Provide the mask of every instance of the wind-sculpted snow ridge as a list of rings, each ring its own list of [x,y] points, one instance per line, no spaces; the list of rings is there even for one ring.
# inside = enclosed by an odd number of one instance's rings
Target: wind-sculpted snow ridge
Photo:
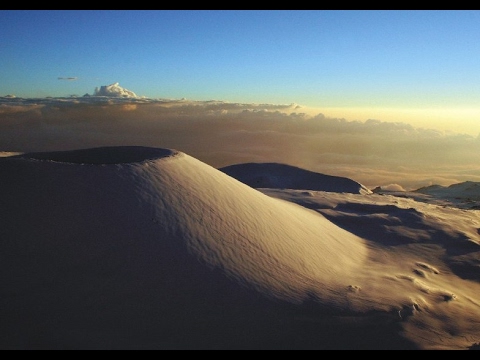
[[[220,168],[219,170],[254,188],[276,188],[312,190],[334,192],[341,192],[366,194],[370,194],[373,192],[356,181],[347,178],[323,174],[280,163],[246,163],[242,164],[236,164]]]
[[[467,261],[469,272],[475,265],[480,218],[457,218],[462,226],[438,228],[441,220],[432,220],[413,210],[402,212],[381,204],[347,205],[370,198],[358,194],[297,190],[302,201],[296,204],[289,195],[284,199],[265,194],[182,152],[176,150],[128,146],[73,150],[65,152],[18,154],[0,157],[0,196],[2,203],[0,258],[0,349],[429,349],[433,348],[464,349],[475,347],[480,329],[479,281],[460,276]],[[344,204],[335,209],[322,209],[323,203],[336,203],[342,195]],[[374,225],[370,233],[363,219]],[[394,242],[387,241],[393,233]],[[384,197],[372,195],[378,201]]]

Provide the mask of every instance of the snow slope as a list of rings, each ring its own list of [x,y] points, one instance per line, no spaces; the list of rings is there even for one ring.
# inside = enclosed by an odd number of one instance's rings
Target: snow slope
[[[480,218],[477,211],[463,212],[381,195],[345,193],[342,185],[339,192],[267,189],[257,190],[182,152],[166,149],[127,146],[84,149],[64,152],[17,154],[0,158],[0,193],[2,204],[0,267],[2,272],[0,349],[315,349],[338,348],[466,349],[480,342],[479,278],[473,275],[478,268]]]

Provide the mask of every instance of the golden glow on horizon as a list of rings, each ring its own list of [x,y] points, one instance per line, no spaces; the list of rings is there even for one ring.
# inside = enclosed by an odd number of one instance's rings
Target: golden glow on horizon
[[[471,135],[477,137],[480,133],[480,108],[450,108],[418,109],[378,108],[339,108],[335,107],[329,108],[314,108],[310,107],[307,111],[304,107],[303,112],[313,115],[320,113],[330,118],[343,118],[348,121],[359,121],[363,122],[369,119],[372,119],[389,122],[401,122],[410,124],[416,128],[424,128]]]

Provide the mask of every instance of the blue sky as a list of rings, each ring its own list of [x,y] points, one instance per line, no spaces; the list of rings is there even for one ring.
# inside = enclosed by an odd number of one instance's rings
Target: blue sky
[[[375,119],[407,122],[419,126],[430,126],[477,135],[480,129],[480,11],[441,10],[423,11],[332,10],[194,11],[170,10],[89,10],[52,11],[48,10],[22,11],[0,10],[0,97],[11,94],[21,97],[63,96],[93,94],[95,87],[115,83],[142,96],[153,98],[184,98],[201,101],[211,99],[245,103],[299,104],[329,115],[355,120]]]

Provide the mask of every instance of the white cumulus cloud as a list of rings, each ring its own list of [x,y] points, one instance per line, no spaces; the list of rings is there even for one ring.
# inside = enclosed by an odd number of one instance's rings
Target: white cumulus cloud
[[[94,94],[96,96],[102,96],[132,98],[137,98],[137,95],[133,92],[129,90],[125,89],[120,86],[118,82],[115,83],[110,85],[102,86],[100,88],[96,87]]]

